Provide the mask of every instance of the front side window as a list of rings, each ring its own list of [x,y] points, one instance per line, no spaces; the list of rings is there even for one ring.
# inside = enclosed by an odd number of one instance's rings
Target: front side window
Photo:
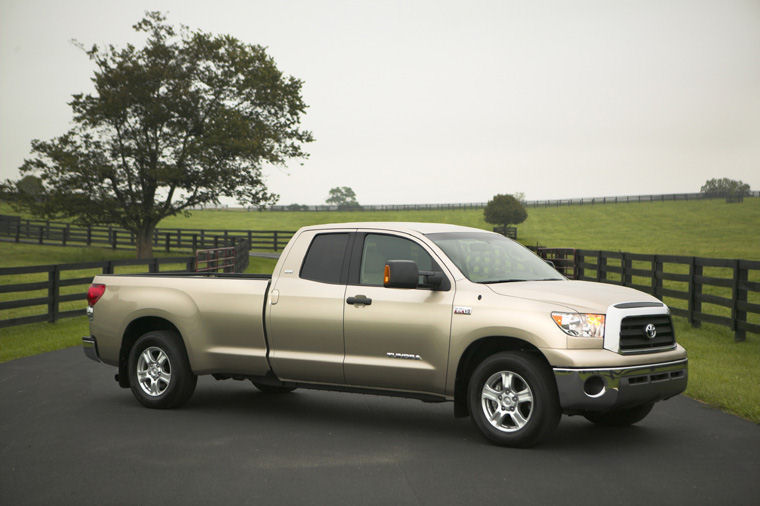
[[[326,234],[320,234],[314,237],[302,265],[300,274],[300,278],[326,283],[339,284],[343,268],[344,258],[349,237],[349,233],[330,233]]]
[[[367,234],[364,241],[359,281],[361,285],[382,286],[385,265],[388,260],[412,260],[416,263],[420,271],[440,271],[440,269],[429,254],[419,245],[413,241],[396,236],[377,234]]]

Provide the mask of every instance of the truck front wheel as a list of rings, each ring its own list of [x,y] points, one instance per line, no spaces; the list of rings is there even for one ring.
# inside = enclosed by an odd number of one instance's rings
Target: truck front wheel
[[[473,422],[483,435],[492,442],[502,446],[521,447],[533,446],[551,433],[556,427],[561,416],[556,385],[546,364],[532,354],[521,352],[502,352],[490,356],[478,365],[471,376],[468,388],[468,407]]]
[[[594,424],[605,426],[628,426],[636,423],[642,420],[649,414],[655,404],[650,402],[645,404],[628,408],[618,409],[601,413],[587,413],[583,416]]]
[[[138,339],[130,351],[128,366],[130,385],[132,392],[139,402],[148,408],[175,408],[185,403],[193,393],[197,382],[197,376],[192,373],[186,353],[180,337],[176,332],[163,330],[148,332]]]

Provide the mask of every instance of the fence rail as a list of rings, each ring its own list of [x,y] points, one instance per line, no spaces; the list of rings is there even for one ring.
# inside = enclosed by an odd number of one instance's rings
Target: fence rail
[[[566,199],[534,200],[524,201],[525,207],[556,207],[574,205],[590,205],[616,203],[640,202],[679,201],[699,200],[725,197],[719,197],[707,196],[702,192],[694,193],[680,193],[606,196],[586,198]],[[472,202],[470,203],[413,204],[381,205],[362,205],[358,207],[341,209],[335,205],[275,205],[264,209],[271,211],[385,211],[410,210],[441,210],[464,209],[477,209],[484,208],[488,202]],[[760,191],[750,191],[748,197],[760,197]]]
[[[734,332],[736,341],[745,341],[747,332],[760,333],[760,285],[760,261],[649,254],[563,248],[547,248],[537,247],[537,253],[543,258],[551,261],[569,278],[616,284],[641,290],[667,302],[673,314],[686,317],[693,326],[699,327],[702,321],[730,327]]]
[[[133,233],[120,228],[99,226],[81,227],[62,222],[20,219],[16,216],[0,215],[0,241],[26,243],[87,246],[105,246],[114,249],[136,249],[136,239]],[[251,250],[263,250],[280,251],[293,235],[294,231],[270,230],[243,230],[168,228],[158,228],[153,235],[153,247],[167,252],[181,250],[199,250],[233,246],[241,240],[246,240]]]

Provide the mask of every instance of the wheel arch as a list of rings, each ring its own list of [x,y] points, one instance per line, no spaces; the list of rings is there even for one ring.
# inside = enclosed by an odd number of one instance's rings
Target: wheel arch
[[[139,337],[150,331],[161,330],[168,330],[176,332],[180,337],[181,345],[187,350],[181,333],[177,327],[171,322],[164,318],[156,316],[142,316],[131,321],[125,329],[123,334],[119,353],[118,366],[118,383],[123,388],[129,388],[129,375],[127,370],[130,350]]]
[[[467,390],[471,374],[482,361],[493,354],[505,351],[523,351],[533,354],[546,363],[547,367],[551,367],[548,361],[541,351],[534,345],[522,339],[506,336],[490,336],[480,338],[472,342],[461,355],[457,368],[454,389],[454,411],[455,417],[465,417],[469,415],[467,403]]]

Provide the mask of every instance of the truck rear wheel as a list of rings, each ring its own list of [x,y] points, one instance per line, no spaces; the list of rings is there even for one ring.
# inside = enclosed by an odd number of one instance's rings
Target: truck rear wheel
[[[561,416],[555,382],[546,364],[531,354],[520,352],[502,352],[490,356],[478,365],[471,376],[468,387],[468,408],[473,422],[483,435],[493,443],[504,446],[519,447],[528,447],[534,445],[549,435],[556,427]]]
[[[139,402],[148,408],[175,408],[185,403],[193,393],[197,382],[197,376],[192,373],[185,349],[178,334],[172,331],[161,330],[148,332],[137,340],[130,351],[128,366],[130,385],[132,392]]]
[[[587,413],[583,416],[588,420],[595,424],[605,426],[628,426],[636,423],[644,419],[652,410],[654,403],[648,403],[641,405],[628,408],[618,409],[601,413]]]

